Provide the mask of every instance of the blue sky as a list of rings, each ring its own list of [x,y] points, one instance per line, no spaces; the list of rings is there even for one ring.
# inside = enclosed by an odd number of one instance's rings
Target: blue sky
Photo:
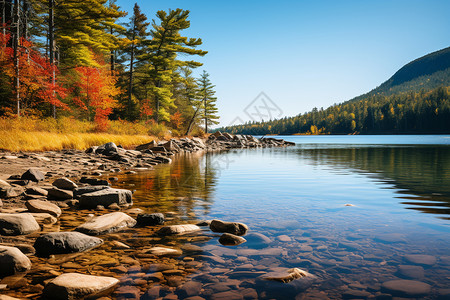
[[[210,52],[204,57],[197,60],[205,64],[198,71],[207,70],[216,87],[221,125],[227,126],[238,118],[245,121],[251,118],[244,112],[248,106],[261,101],[251,102],[263,91],[278,109],[277,115],[292,116],[309,111],[315,107],[325,107],[342,102],[369,91],[384,82],[406,63],[426,54],[449,46],[450,22],[450,0],[344,0],[340,1],[320,0],[279,1],[253,0],[204,1],[190,0],[130,1],[118,0],[116,4],[129,13],[136,1],[149,19],[155,18],[156,11],[180,8],[190,10],[191,28],[184,32],[187,37],[202,37],[203,43],[202,49]]]

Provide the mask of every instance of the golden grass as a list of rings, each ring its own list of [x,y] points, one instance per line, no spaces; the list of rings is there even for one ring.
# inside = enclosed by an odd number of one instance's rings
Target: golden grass
[[[61,133],[30,131],[0,131],[0,149],[10,151],[43,151],[69,149],[75,149],[84,150],[95,145],[101,145],[108,142],[113,142],[126,148],[130,148],[137,145],[149,142],[156,138],[146,135],[120,135],[104,133],[71,133],[67,134]]]
[[[107,132],[101,133],[95,131],[95,124],[91,122],[77,120],[73,118],[49,119],[39,120],[41,119],[23,117],[19,119],[15,118],[0,118],[0,149],[8,151],[43,151],[69,149],[76,149],[83,150],[95,145],[100,145],[109,142],[113,142],[126,148],[130,148],[137,145],[149,142],[158,138],[170,138],[170,134],[168,130],[165,126],[156,124],[134,123],[122,121],[111,121],[110,127]]]

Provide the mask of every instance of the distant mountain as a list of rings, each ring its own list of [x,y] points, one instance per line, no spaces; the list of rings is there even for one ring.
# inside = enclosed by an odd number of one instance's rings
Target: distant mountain
[[[315,108],[310,112],[292,117],[264,122],[254,122],[216,129],[236,134],[253,134],[257,135],[272,134],[386,134],[413,133],[450,133],[450,47],[429,54],[410,62],[399,70],[390,78],[378,87],[367,93],[345,102],[322,109]]]
[[[442,86],[450,86],[450,47],[444,49],[428,54],[413,61],[407,64],[400,69],[390,78],[378,87],[367,93],[350,100],[351,101],[357,101],[372,95],[383,95],[387,96],[398,93],[423,90],[430,90]]]

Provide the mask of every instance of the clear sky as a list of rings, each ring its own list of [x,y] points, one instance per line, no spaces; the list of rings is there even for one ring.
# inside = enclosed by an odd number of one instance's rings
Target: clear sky
[[[209,1],[189,0],[130,1],[118,0],[116,4],[129,13],[136,1],[149,19],[155,18],[156,11],[180,8],[190,10],[191,29],[185,31],[186,36],[203,38],[202,49],[210,52],[204,57],[197,60],[205,64],[198,71],[206,70],[216,87],[221,126],[227,126],[238,118],[246,121],[251,119],[246,113],[248,106],[258,106],[265,101],[272,106],[274,115],[292,116],[309,111],[315,107],[325,107],[342,102],[369,91],[384,82],[406,63],[428,53],[450,46],[450,0],[300,0],[296,1],[238,0]],[[252,102],[262,91],[273,101],[258,99]]]

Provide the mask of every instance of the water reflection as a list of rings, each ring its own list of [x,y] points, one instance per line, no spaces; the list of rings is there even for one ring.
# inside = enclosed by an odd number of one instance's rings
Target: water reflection
[[[329,146],[309,144],[299,146],[296,150],[297,155],[315,165],[330,166],[338,170],[344,169],[365,174],[380,182],[394,185],[399,195],[397,198],[407,200],[400,202],[408,206],[407,208],[438,215],[442,218],[449,219],[450,209],[450,148],[445,146],[400,146],[394,147],[380,146],[382,147],[364,146],[354,147],[346,145],[337,145]],[[411,198],[411,194],[418,196]]]

